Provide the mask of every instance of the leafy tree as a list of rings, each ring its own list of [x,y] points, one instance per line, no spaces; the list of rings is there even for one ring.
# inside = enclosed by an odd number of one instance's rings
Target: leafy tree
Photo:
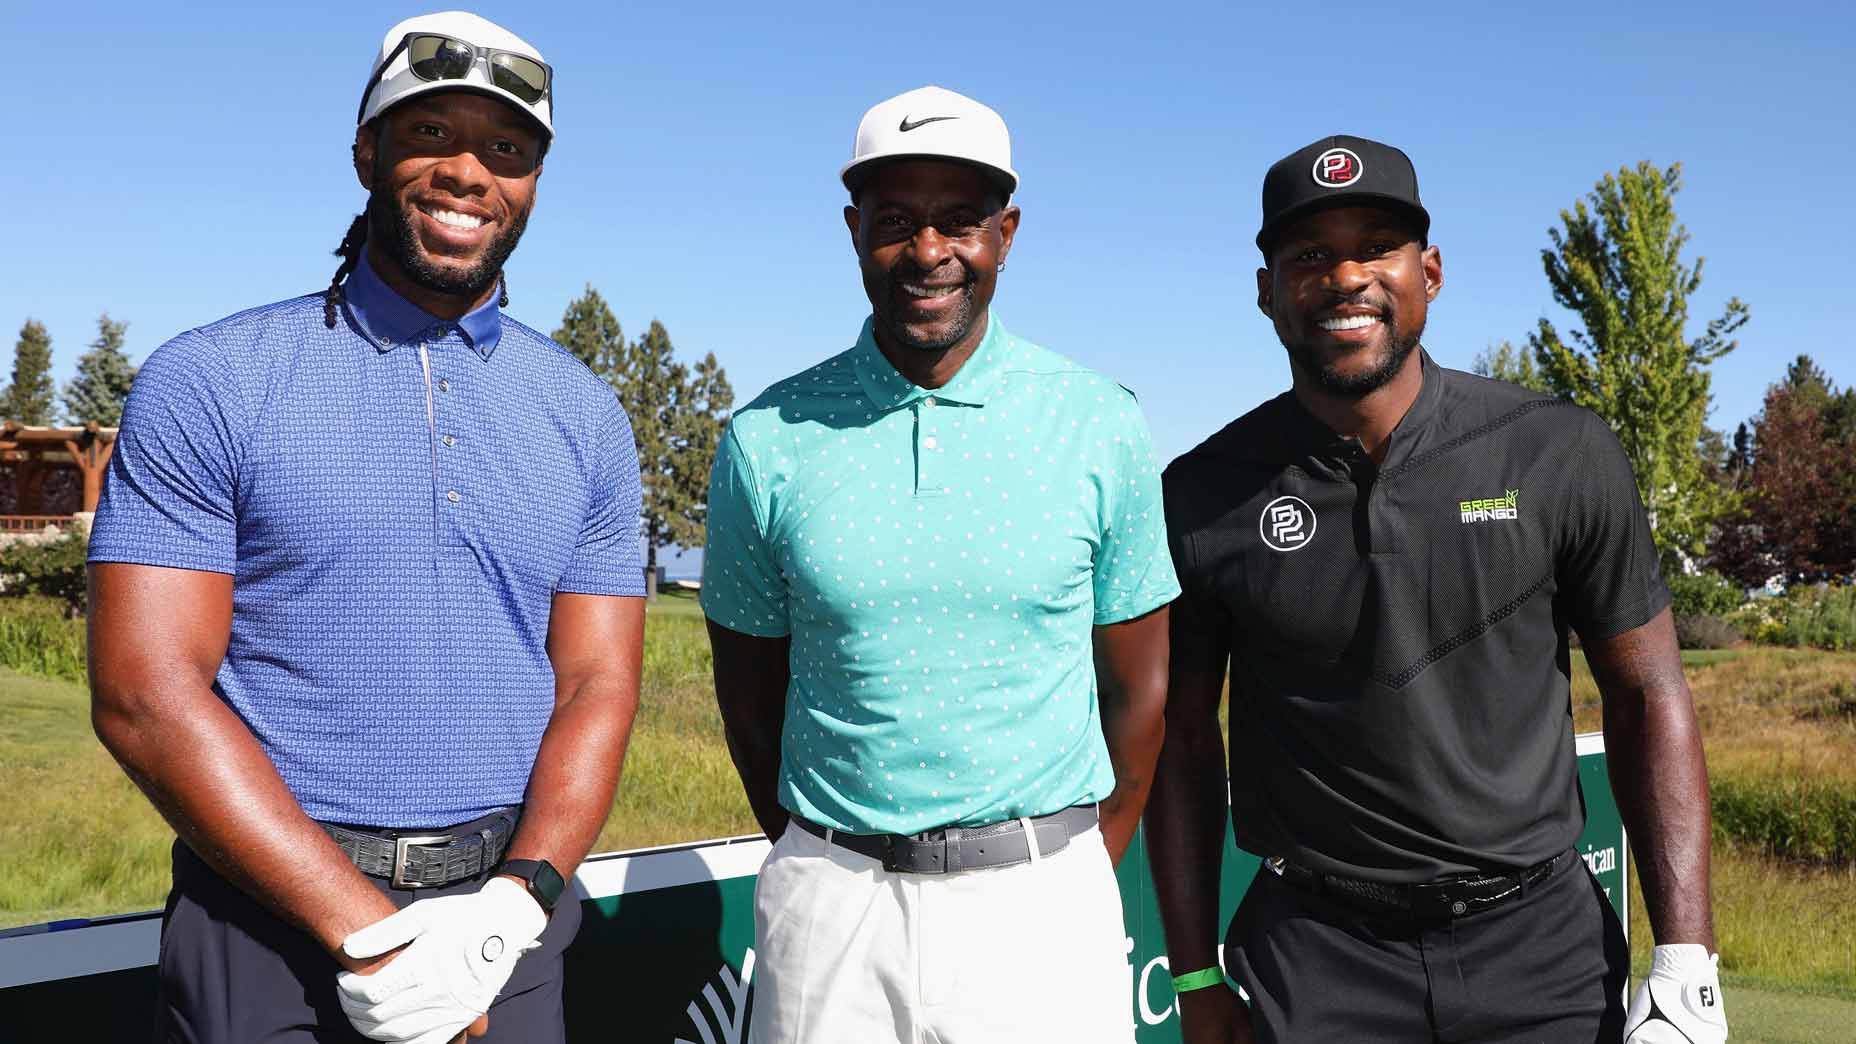
[[[1837,400],[1827,379],[1801,372],[1796,363],[1786,380],[1769,388],[1762,411],[1753,424],[1751,461],[1744,478],[1744,507],[1722,525],[1713,542],[1712,557],[1717,568],[1750,587],[1777,577],[1788,583],[1821,581],[1856,575],[1856,448],[1830,437],[1827,407]]]
[[[113,320],[105,313],[98,320],[98,337],[77,361],[75,378],[66,385],[63,396],[67,414],[73,422],[80,424],[93,422],[105,427],[114,427],[120,424],[124,406],[137,371],[130,363],[122,348],[128,323]]]
[[[48,425],[53,418],[55,387],[50,375],[52,351],[49,333],[41,322],[28,318],[23,325],[16,345],[11,384],[0,398],[0,420],[13,420],[25,425]]]
[[[654,319],[642,338],[626,343],[615,316],[590,284],[583,296],[570,304],[554,337],[613,385],[632,423],[640,466],[643,497],[641,528],[646,548],[647,590],[654,595],[658,550],[667,546],[700,547],[705,539],[707,478],[733,403],[732,388],[713,354],[708,354],[692,368],[676,361],[672,340],[662,323]]]
[[[1471,371],[1479,375],[1504,381],[1545,393],[1551,393],[1539,372],[1531,353],[1519,350],[1510,342],[1505,339],[1478,353],[1472,363]]]
[[[1686,265],[1680,254],[1690,235],[1677,221],[1672,199],[1680,187],[1680,164],[1662,170],[1646,162],[1606,175],[1588,196],[1560,215],[1563,228],[1550,229],[1551,246],[1541,254],[1555,302],[1572,311],[1582,324],[1565,341],[1550,320],[1543,318],[1528,339],[1544,382],[1553,392],[1594,410],[1612,426],[1630,459],[1655,540],[1666,555],[1685,562],[1698,553],[1712,522],[1732,507],[1731,492],[1706,478],[1699,449],[1710,401],[1710,364],[1737,346],[1729,336],[1748,320],[1748,307],[1736,298],[1692,340],[1687,337],[1688,299],[1701,285],[1702,259]]]

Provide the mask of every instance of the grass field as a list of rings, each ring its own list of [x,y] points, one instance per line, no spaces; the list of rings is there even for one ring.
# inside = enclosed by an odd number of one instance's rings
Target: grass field
[[[86,693],[78,684],[0,671],[0,788],[11,800],[0,830],[0,927],[158,907],[166,891],[168,830],[91,736]],[[1774,858],[1770,845],[1725,836],[1717,828],[1714,906],[1736,1039],[1788,1044],[1856,1040],[1856,868],[1850,861]],[[652,607],[644,668],[644,696],[617,802],[596,849],[611,850],[756,831],[727,755],[710,685],[708,652],[700,613],[687,593],[667,593]],[[1751,649],[1684,656],[1700,713],[1715,787],[1790,785],[1793,804],[1808,805],[1816,793],[1856,793],[1856,654]],[[1579,662],[1575,665],[1575,722],[1581,731],[1598,728],[1597,690]],[[1650,934],[1638,903],[1631,932],[1640,973],[1647,964]],[[1803,778],[1815,789],[1800,795],[1795,783]]]

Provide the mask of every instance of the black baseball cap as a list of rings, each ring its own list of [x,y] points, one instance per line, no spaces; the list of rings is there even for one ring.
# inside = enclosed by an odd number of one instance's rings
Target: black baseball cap
[[[1262,226],[1255,240],[1267,257],[1272,239],[1287,223],[1313,212],[1333,206],[1380,206],[1405,212],[1416,222],[1420,236],[1427,236],[1431,220],[1420,201],[1415,170],[1408,156],[1397,148],[1363,138],[1345,135],[1328,136],[1300,149],[1272,165],[1264,179],[1262,193]]]

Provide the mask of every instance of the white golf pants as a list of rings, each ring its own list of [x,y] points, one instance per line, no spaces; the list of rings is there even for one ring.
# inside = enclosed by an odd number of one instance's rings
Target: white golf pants
[[[1133,1037],[1129,968],[1119,892],[1099,828],[1090,828],[1054,854],[1015,866],[936,875],[885,872],[878,861],[844,850],[794,825],[783,832],[759,874],[756,893],[756,960],[749,1040],[751,1044],[1015,1044],[1058,1040],[1071,1044],[1131,1044]]]

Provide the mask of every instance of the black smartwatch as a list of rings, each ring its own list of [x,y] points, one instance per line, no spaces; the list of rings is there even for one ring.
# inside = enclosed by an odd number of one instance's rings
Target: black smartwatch
[[[546,913],[552,913],[565,888],[565,882],[556,869],[546,860],[512,859],[503,862],[498,872],[521,879],[529,893]]]

